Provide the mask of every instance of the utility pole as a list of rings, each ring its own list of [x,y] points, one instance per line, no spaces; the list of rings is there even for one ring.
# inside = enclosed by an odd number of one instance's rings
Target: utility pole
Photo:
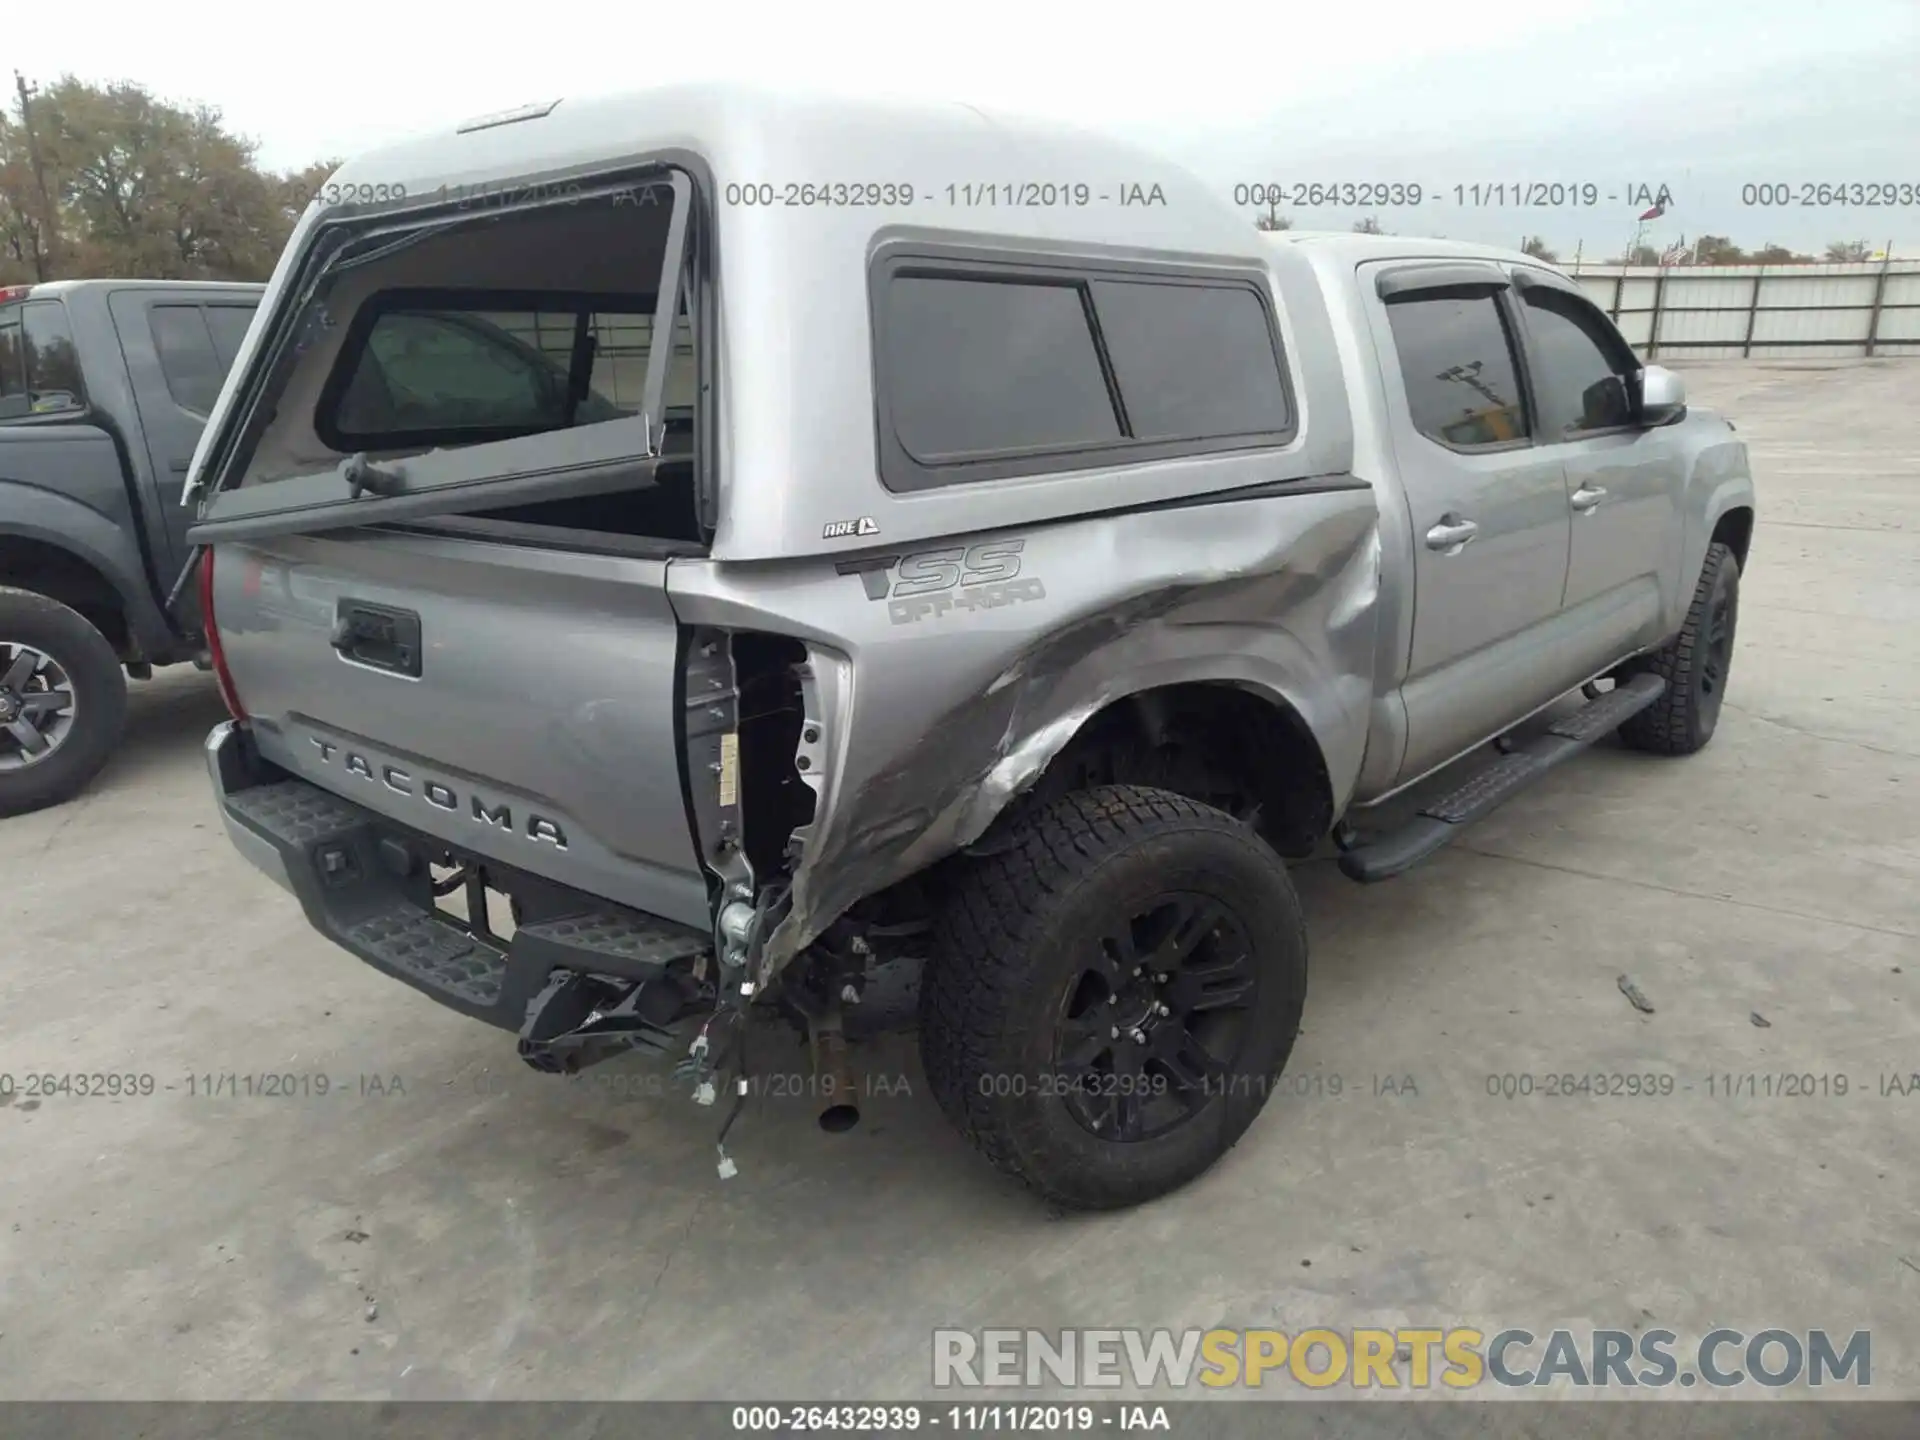
[[[57,228],[55,212],[48,193],[44,167],[30,110],[30,101],[37,88],[29,85],[23,74],[16,69],[15,75],[21,123],[24,132],[41,205],[40,222],[35,232],[34,263],[37,281],[48,280],[49,258],[56,246]]]
[[[1876,281],[1864,350],[1866,357],[1873,358],[1878,341],[1884,296],[1893,256],[1893,240],[1889,239],[1882,253],[1880,267]]]
[[[1476,361],[1463,365],[1456,365],[1438,374],[1434,377],[1444,381],[1465,383],[1498,408],[1505,408],[1508,402],[1479,378],[1484,362]]]

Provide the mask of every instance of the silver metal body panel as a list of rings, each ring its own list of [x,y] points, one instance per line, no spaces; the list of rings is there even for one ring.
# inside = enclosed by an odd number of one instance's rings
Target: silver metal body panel
[[[1355,423],[1354,472],[1375,481],[1381,497],[1380,647],[1366,761],[1351,798],[1362,805],[1388,798],[1625,658],[1657,645],[1680,628],[1715,525],[1727,511],[1755,506],[1745,447],[1721,418],[1696,408],[1675,424],[1477,455],[1453,454],[1415,431],[1386,313],[1372,280],[1385,267],[1491,260],[1509,274],[1550,268],[1497,247],[1415,238],[1283,232],[1265,237],[1273,249],[1307,254],[1327,298]],[[1481,527],[1473,542],[1451,555],[1427,550],[1423,537],[1443,513],[1469,514]],[[1606,491],[1593,509],[1575,506],[1582,485]]]
[[[263,758],[356,803],[495,859],[681,923],[707,924],[707,891],[685,813],[676,743],[676,629],[664,595],[664,562],[523,549],[416,535],[344,533],[220,548],[215,561],[215,613],[228,666],[239,682]],[[329,642],[342,598],[412,610],[420,616],[424,651],[418,680],[345,659]]]

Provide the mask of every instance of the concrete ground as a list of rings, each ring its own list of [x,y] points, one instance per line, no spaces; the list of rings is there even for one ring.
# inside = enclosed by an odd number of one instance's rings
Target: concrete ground
[[[742,1173],[723,1185],[713,1173],[713,1122],[636,1059],[560,1082],[522,1069],[508,1040],[384,979],[312,935],[294,905],[231,852],[211,813],[198,742],[222,711],[208,676],[186,672],[136,688],[126,750],[82,801],[0,824],[0,1072],[152,1075],[150,1097],[11,1099],[0,1110],[0,1396],[133,1398],[906,1397],[928,1394],[933,1327],[1515,1325],[1872,1330],[1874,1394],[1920,1397],[1920,1098],[1882,1092],[1920,1063],[1920,361],[1711,364],[1685,370],[1694,398],[1732,413],[1753,450],[1762,500],[1727,711],[1711,748],[1682,762],[1602,748],[1565,766],[1424,867],[1385,888],[1355,888],[1322,863],[1297,871],[1314,938],[1313,983],[1289,1086],[1224,1163],[1183,1193],[1126,1215],[1060,1218],[990,1173],[938,1117],[908,1048],[873,1056],[866,1122],[847,1137],[820,1134],[802,1097],[749,1109],[730,1142]],[[1497,1098],[1489,1075],[1672,1075],[1674,1092],[1645,1098]],[[206,1095],[207,1078],[270,1075],[328,1078],[327,1096]],[[1624,972],[1656,1007],[1640,1014],[1615,984]],[[1811,1095],[1783,1095],[1781,1075],[1810,1076]]]

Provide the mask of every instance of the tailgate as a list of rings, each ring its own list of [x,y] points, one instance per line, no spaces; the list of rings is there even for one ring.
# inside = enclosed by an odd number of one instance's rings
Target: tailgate
[[[678,738],[680,631],[665,594],[668,561],[554,550],[401,531],[336,530],[216,545],[213,598],[225,659],[263,756],[294,774],[453,846],[650,913],[703,928],[710,922],[707,886],[687,815]]]

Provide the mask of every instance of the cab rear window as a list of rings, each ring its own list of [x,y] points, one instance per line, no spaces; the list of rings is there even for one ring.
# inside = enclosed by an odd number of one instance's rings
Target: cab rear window
[[[81,409],[86,402],[79,361],[64,305],[54,300],[38,300],[0,308],[0,422]]]
[[[546,292],[524,299],[493,291],[421,291],[378,294],[361,310],[318,404],[315,431],[330,447],[345,453],[481,443],[639,415],[653,330],[652,295],[565,295]],[[692,404],[692,341],[682,316],[665,398],[669,413]]]

